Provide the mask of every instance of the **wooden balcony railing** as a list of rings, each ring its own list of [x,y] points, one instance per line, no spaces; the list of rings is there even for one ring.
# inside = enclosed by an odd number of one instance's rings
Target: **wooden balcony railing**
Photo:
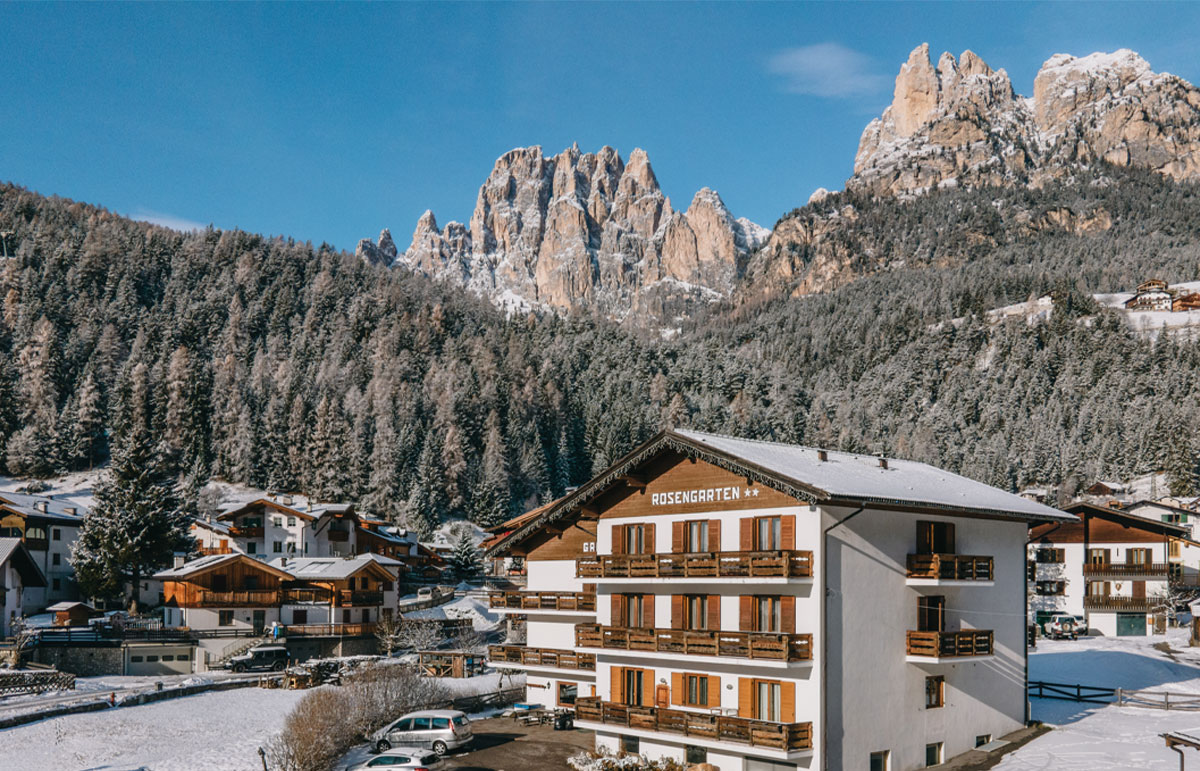
[[[210,591],[205,590],[199,590],[196,594],[197,607],[263,607],[276,606],[280,604],[281,592],[277,590]]]
[[[197,551],[201,556],[224,555],[233,553],[232,549],[228,544],[221,546],[204,546],[198,547]]]
[[[229,529],[230,535],[234,537],[255,539],[264,537],[264,528],[261,526],[231,526]]]
[[[488,650],[489,661],[572,670],[583,670],[594,671],[596,667],[595,654],[580,653],[573,650],[557,649],[531,648],[520,645],[491,645]]]
[[[993,581],[994,559],[989,556],[976,556],[938,553],[940,554],[908,554],[907,559],[907,578],[967,581]]]
[[[373,621],[369,623],[346,623],[303,625],[290,625],[285,628],[287,636],[311,637],[320,636],[367,636],[375,634],[377,626]]]
[[[384,594],[381,590],[340,590],[337,595],[338,605],[343,606],[370,606],[383,604]]]
[[[575,629],[577,647],[656,652],[686,655],[697,655],[787,661],[807,661],[812,659],[812,637],[808,634],[796,634],[683,630],[659,628],[632,628],[605,626],[590,624],[576,624]]]
[[[812,551],[775,551],[682,553],[630,555],[599,555],[577,559],[577,577],[586,578],[606,577],[613,578],[772,577],[812,577]]]
[[[993,630],[967,630],[955,632],[907,631],[907,656],[943,657],[987,656],[993,654]]]
[[[283,589],[283,603],[305,603],[328,604],[332,601],[332,593],[330,589],[319,587],[294,587]]]
[[[1097,596],[1085,595],[1083,602],[1084,609],[1091,611],[1118,611],[1149,612],[1154,609],[1156,602],[1153,598],[1141,598],[1114,596]]]
[[[577,699],[575,706],[576,720],[615,725],[724,742],[793,751],[811,749],[812,745],[811,723],[777,723],[738,717],[673,709],[635,706],[603,701],[598,697],[582,697]]]
[[[578,611],[594,612],[596,608],[596,597],[595,593],[571,592],[490,592],[489,597],[489,608],[494,609]]]
[[[1084,563],[1083,568],[1083,574],[1085,578],[1096,579],[1106,578],[1123,579],[1166,579],[1170,569],[1168,563],[1156,563],[1137,563],[1133,564],[1119,563]]]

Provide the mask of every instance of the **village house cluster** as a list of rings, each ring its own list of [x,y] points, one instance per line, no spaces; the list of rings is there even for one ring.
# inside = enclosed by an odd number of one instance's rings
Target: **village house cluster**
[[[1200,310],[1200,293],[1193,289],[1171,288],[1165,280],[1151,279],[1139,284],[1134,295],[1124,302],[1124,308],[1133,311],[1165,311],[1176,312]]]

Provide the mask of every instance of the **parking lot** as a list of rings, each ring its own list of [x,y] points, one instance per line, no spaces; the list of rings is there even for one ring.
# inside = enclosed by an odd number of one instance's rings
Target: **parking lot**
[[[566,759],[580,751],[593,749],[593,732],[580,729],[556,731],[549,725],[523,726],[507,716],[471,722],[475,740],[469,752],[453,752],[446,757],[448,768],[464,771],[529,771],[544,769],[567,769]]]

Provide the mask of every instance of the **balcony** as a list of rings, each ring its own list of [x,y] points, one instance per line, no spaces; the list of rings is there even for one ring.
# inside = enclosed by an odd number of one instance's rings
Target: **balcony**
[[[939,553],[937,554],[908,554],[907,559],[907,584],[912,585],[943,585],[959,583],[978,585],[989,584],[994,580],[994,559],[989,556],[976,556]]]
[[[195,607],[265,607],[276,606],[280,605],[281,593],[277,590],[212,591],[199,589],[196,593]]]
[[[596,609],[596,597],[595,593],[571,592],[491,592],[489,596],[489,608],[498,610],[519,611],[538,611],[580,613],[594,613]]]
[[[1135,563],[1131,564],[1111,563],[1084,563],[1083,568],[1083,577],[1090,580],[1167,580],[1170,568],[1168,563]]]
[[[812,658],[812,637],[808,634],[763,633],[614,627],[591,624],[577,624],[575,628],[576,646],[582,648],[743,659],[780,662],[810,662]]]
[[[233,538],[258,539],[264,537],[264,528],[261,526],[231,526],[228,531]]]
[[[381,605],[384,600],[384,593],[379,590],[339,590],[337,594],[337,606],[372,606]]]
[[[596,667],[596,660],[594,654],[561,649],[532,648],[521,645],[493,645],[488,647],[488,658],[490,663],[497,666],[511,665],[522,668],[540,668],[562,670],[582,670],[594,672]]]
[[[779,579],[812,578],[812,551],[782,551],[641,554],[635,555],[602,555],[577,559],[577,577],[633,580],[649,578],[696,579],[727,578],[772,578]]]
[[[300,625],[290,625],[285,627],[285,636],[294,637],[364,637],[374,635],[377,627],[374,622],[368,623],[347,623]]]
[[[1157,604],[1153,598],[1141,598],[1118,596],[1089,596],[1084,597],[1083,606],[1086,611],[1115,612],[1151,612]]]
[[[673,734],[698,740],[774,749],[786,752],[806,751],[812,749],[812,736],[811,723],[797,723],[785,724],[724,715],[664,708],[633,706],[603,701],[598,697],[577,698],[575,709],[577,721],[605,725],[612,725],[654,733]]]
[[[296,587],[283,589],[283,604],[329,604],[332,600],[332,593],[329,589],[318,587]]]
[[[957,632],[907,631],[906,654],[911,663],[934,663],[947,659],[972,658],[986,657],[994,655],[993,630],[966,630]]]
[[[232,554],[233,552],[232,548],[227,544],[226,545],[216,546],[204,546],[198,547],[197,552],[202,556],[210,556]]]

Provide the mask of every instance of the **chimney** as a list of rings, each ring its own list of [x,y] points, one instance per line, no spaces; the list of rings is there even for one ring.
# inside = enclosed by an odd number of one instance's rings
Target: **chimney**
[[[186,560],[186,556],[182,554],[175,554],[173,558],[173,568],[177,569],[183,566]]]
[[[888,469],[888,459],[880,454],[877,458],[878,467],[882,469]]]
[[[822,462],[828,461],[828,455],[826,449],[817,449],[817,459]]]
[[[43,513],[46,513],[48,508],[48,502],[44,500],[39,500],[35,502],[35,509]]]
[[[69,515],[76,515],[77,511],[76,507],[65,507],[64,512]]]

